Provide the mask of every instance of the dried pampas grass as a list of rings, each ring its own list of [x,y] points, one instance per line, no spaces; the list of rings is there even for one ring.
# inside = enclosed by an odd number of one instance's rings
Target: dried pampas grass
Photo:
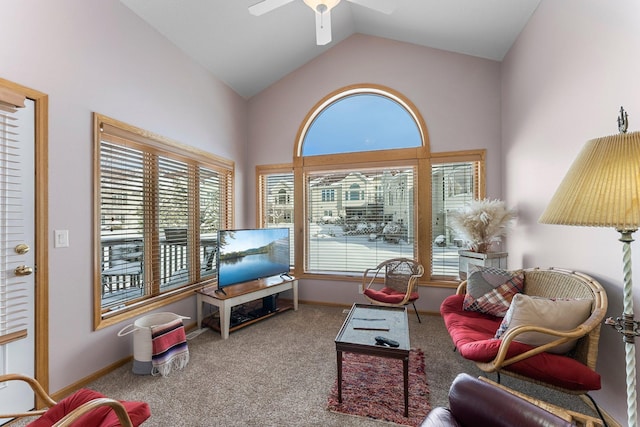
[[[464,239],[465,239],[473,251],[480,252],[487,252],[491,244],[500,240],[501,236],[505,235],[508,230],[517,216],[516,211],[507,208],[504,202],[500,200],[482,199],[484,200],[474,200],[467,206],[459,210],[449,213],[448,217],[451,227]]]

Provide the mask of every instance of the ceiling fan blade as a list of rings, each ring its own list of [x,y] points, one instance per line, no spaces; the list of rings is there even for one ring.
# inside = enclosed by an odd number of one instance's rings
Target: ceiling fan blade
[[[360,5],[385,14],[391,14],[395,10],[396,6],[395,2],[391,0],[346,0],[352,3]]]
[[[255,16],[260,16],[277,8],[287,4],[294,0],[264,0],[260,2],[253,5],[248,8],[249,12],[250,13]]]
[[[316,33],[317,45],[325,45],[331,42],[332,38],[331,25],[331,17],[330,10],[328,10],[323,13],[315,12],[316,18]]]

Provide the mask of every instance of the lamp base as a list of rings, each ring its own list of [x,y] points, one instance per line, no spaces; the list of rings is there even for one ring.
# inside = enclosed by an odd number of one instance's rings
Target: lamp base
[[[611,326],[623,335],[624,342],[629,343],[634,343],[635,336],[640,336],[640,322],[635,320],[632,315],[624,313],[622,317],[618,317],[614,320],[611,316],[605,320],[605,324]]]

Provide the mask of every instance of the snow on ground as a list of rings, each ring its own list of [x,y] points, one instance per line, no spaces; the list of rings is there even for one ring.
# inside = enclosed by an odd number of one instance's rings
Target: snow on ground
[[[376,238],[372,235],[346,235],[340,225],[326,224],[311,224],[310,229],[308,270],[312,272],[335,271],[343,271],[361,275],[365,269],[374,267],[379,263],[390,258],[401,257],[414,258],[413,244],[400,239],[399,243],[385,242],[380,235]],[[458,247],[437,247],[433,247],[433,275],[458,276]],[[425,265],[425,271],[430,267]]]

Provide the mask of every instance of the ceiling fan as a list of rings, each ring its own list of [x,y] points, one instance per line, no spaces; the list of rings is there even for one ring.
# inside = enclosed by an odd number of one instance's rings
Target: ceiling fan
[[[335,7],[341,0],[302,0],[315,12],[316,18],[316,33],[317,45],[325,45],[331,42],[331,9]],[[395,6],[392,0],[346,0],[346,1],[363,6],[382,13],[389,14],[393,12]],[[295,0],[264,0],[249,7],[249,11],[252,15],[259,16],[294,1]]]

